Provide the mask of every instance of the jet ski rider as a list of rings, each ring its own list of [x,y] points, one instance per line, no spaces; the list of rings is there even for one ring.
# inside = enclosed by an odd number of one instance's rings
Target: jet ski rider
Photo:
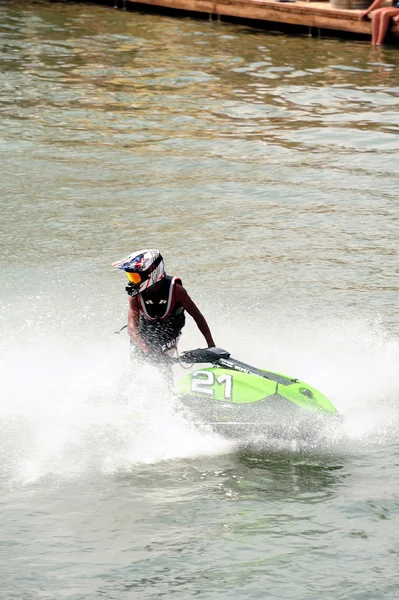
[[[183,328],[185,324],[185,311],[192,316],[205,339],[208,347],[214,347],[215,343],[206,320],[183,286],[181,279],[166,274],[163,259],[158,249],[142,249],[111,265],[126,272],[129,282],[125,289],[129,297],[128,320],[128,330],[133,354],[139,353],[150,359],[161,360],[174,353]]]

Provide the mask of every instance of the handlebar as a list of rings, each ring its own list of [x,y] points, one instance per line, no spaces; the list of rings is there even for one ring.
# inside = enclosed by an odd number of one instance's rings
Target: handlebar
[[[172,357],[172,362],[177,363],[177,362],[194,363],[209,363],[213,364],[217,362],[221,359],[227,359],[230,357],[230,353],[223,349],[215,347],[209,348],[201,348],[185,351],[177,357]]]

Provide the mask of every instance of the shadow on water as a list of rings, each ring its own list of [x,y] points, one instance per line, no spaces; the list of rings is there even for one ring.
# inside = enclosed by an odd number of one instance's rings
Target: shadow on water
[[[277,496],[282,495],[298,501],[315,502],[322,500],[333,494],[333,488],[337,485],[342,484],[346,476],[343,470],[344,466],[342,457],[336,456],[321,456],[305,454],[296,454],[285,452],[265,453],[258,450],[244,449],[237,454],[237,461],[241,471],[240,490],[261,501],[263,494],[266,500],[271,493],[275,500]]]
[[[185,459],[134,469],[129,473],[121,473],[116,476],[122,487],[130,488],[133,484],[137,493],[139,486],[146,496],[149,478],[156,487],[159,500],[173,493],[175,497],[190,497],[192,501],[201,497],[215,500],[248,501],[271,503],[291,500],[308,504],[322,502],[335,495],[335,489],[345,484],[348,473],[345,465],[350,459],[336,454],[296,453],[285,451],[268,452],[247,447],[227,455],[190,459]]]

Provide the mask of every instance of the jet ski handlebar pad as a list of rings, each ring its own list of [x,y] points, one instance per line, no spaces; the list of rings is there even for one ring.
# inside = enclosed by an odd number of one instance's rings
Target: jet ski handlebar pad
[[[188,351],[183,352],[180,358],[186,362],[201,363],[215,363],[221,359],[227,359],[230,357],[230,353],[223,349],[215,347],[208,348],[200,348]]]

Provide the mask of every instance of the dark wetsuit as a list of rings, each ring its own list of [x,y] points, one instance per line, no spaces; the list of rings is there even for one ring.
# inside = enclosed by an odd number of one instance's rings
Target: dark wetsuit
[[[181,331],[185,324],[185,320],[184,307],[175,302],[175,290],[176,284],[182,285],[181,279],[165,275],[155,292],[151,289],[138,295],[139,320],[138,328],[140,335],[148,346],[150,346],[153,352],[159,355],[165,354],[176,347]]]

